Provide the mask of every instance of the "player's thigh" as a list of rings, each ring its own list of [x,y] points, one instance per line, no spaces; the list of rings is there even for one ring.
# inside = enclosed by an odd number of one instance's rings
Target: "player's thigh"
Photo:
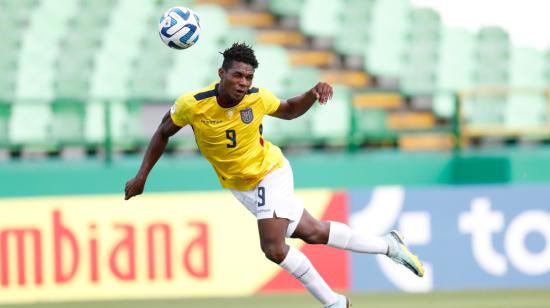
[[[286,236],[289,237],[293,234],[301,218],[303,210],[303,205],[300,199],[294,194],[294,186],[292,170],[289,163],[285,159],[285,165],[273,171],[263,178],[254,189],[246,191],[231,190],[234,195],[258,220],[269,219],[275,217],[287,219],[289,223],[287,229]]]
[[[294,188],[293,174],[289,163],[285,160],[285,165],[269,173],[257,186],[257,219],[277,217],[287,219],[289,222],[286,235],[288,238],[293,233],[301,218],[303,210],[303,202],[295,195]]]
[[[285,243],[285,236],[289,223],[288,219],[282,218],[272,218],[268,219],[258,219],[258,230],[261,244],[264,245],[268,244],[273,245],[281,245]]]

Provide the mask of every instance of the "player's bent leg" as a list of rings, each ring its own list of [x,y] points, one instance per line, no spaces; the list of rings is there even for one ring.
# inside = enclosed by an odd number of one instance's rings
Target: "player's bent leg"
[[[295,230],[291,237],[294,238],[298,238],[309,244],[327,244],[329,237],[330,226],[329,222],[324,221],[320,221],[313,217],[308,211],[304,209],[298,225]]]
[[[332,247],[358,252],[377,254],[387,254],[388,250],[388,243],[381,237],[373,236],[354,231],[347,225],[339,222],[331,221],[320,221],[311,216],[305,209],[298,225],[292,236],[294,238],[299,238],[310,244],[327,244]]]
[[[388,250],[388,244],[382,237],[370,235],[353,230],[348,225],[338,222],[330,221],[330,230],[327,244],[332,247],[348,250],[356,252],[375,254],[387,254]]]
[[[261,248],[267,258],[273,262],[279,264],[284,260],[288,252],[289,246],[285,242],[285,235],[289,220],[281,218],[272,218],[270,219],[262,219],[258,220],[258,229],[260,237],[260,242]]]
[[[389,243],[388,257],[390,258],[395,262],[403,265],[420,277],[424,276],[424,269],[422,264],[417,256],[411,253],[405,244],[402,236],[397,230],[393,230],[383,238]]]
[[[307,257],[302,252],[295,248],[285,244],[285,235],[289,220],[280,218],[271,218],[269,219],[262,219],[258,220],[258,226],[261,246],[267,258],[276,263],[300,281],[317,300],[326,307],[341,307],[333,305],[339,302],[338,296],[328,285],[313,266]]]

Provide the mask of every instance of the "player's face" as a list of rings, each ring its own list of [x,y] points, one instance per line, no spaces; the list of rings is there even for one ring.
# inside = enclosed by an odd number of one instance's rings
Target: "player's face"
[[[241,62],[232,61],[230,68],[227,71],[221,70],[220,74],[221,80],[221,87],[225,93],[224,94],[230,97],[232,101],[238,102],[242,100],[251,86],[253,78],[254,73],[254,69],[251,65]]]

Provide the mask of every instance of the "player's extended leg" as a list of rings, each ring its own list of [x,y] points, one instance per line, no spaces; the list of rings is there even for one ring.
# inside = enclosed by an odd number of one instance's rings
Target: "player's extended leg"
[[[383,237],[379,237],[356,232],[347,225],[339,222],[329,221],[320,221],[311,216],[305,209],[297,227],[292,236],[292,237],[301,239],[310,244],[326,244],[333,247],[358,252],[374,254],[384,254],[391,258],[392,260],[405,266],[418,276],[422,277],[424,273],[423,265],[416,256],[411,253],[405,245],[402,237],[396,230]]]
[[[285,236],[289,222],[287,219],[274,217],[269,219],[262,219],[258,220],[258,226],[261,248],[267,258],[280,266],[291,274],[303,284],[314,297],[326,307],[335,308],[345,308],[349,307],[347,299],[341,295],[335,294],[313,266],[307,257],[296,248],[289,246],[285,243]]]

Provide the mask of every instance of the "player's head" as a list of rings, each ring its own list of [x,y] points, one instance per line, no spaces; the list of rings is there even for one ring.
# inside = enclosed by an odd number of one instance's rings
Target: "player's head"
[[[220,79],[220,89],[233,100],[238,102],[242,99],[251,86],[255,69],[258,67],[258,62],[252,48],[244,43],[234,43],[232,46],[225,50],[222,54],[224,58],[222,65],[218,72]]]
[[[233,43],[233,45],[225,50],[222,54],[224,58],[222,65],[222,69],[229,70],[234,63],[235,62],[241,62],[249,65],[255,69],[258,67],[258,62],[254,53],[254,51],[250,46],[245,43],[240,43],[236,42],[238,43]]]

